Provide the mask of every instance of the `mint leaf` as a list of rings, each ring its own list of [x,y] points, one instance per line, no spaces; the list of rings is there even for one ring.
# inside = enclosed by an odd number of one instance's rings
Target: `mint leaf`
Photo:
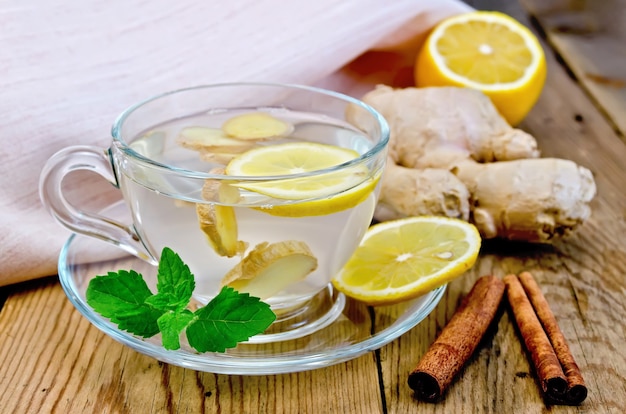
[[[175,252],[166,246],[162,251],[157,274],[157,294],[147,299],[146,302],[151,305],[162,310],[181,311],[186,308],[191,298],[195,285],[194,278],[189,268]]]
[[[252,336],[263,332],[277,318],[267,303],[261,302],[259,298],[253,297],[246,293],[240,293],[229,287],[223,287],[219,294],[204,307],[197,310],[194,314],[194,318],[186,328],[186,335],[190,345],[199,352],[223,352],[228,348],[235,347],[238,342],[246,341]]]
[[[199,309],[194,313],[187,308],[195,286],[194,277],[188,267],[176,253],[166,247],[162,253],[157,275],[157,293],[153,294],[140,274],[132,270],[121,270],[117,272],[110,272],[104,276],[97,276],[90,281],[86,291],[86,301],[94,310],[118,325],[120,329],[145,338],[151,337],[161,332],[164,349],[175,350],[180,349],[180,334],[185,331],[190,345],[199,352],[222,352],[255,335],[263,332],[276,318],[269,305],[246,293],[240,293],[229,287],[224,287],[219,294],[204,307]]]
[[[140,274],[132,270],[128,271],[121,270],[117,272],[110,272],[104,276],[97,276],[90,281],[86,293],[87,302],[95,311],[108,318],[121,329],[142,337],[150,337],[159,332],[157,320],[163,312],[145,303],[145,301],[152,293]]]
[[[162,343],[165,349],[172,350],[176,350],[180,348],[180,335],[194,317],[193,313],[187,309],[181,312],[176,312],[170,311],[163,314],[158,320],[158,326],[162,334]]]

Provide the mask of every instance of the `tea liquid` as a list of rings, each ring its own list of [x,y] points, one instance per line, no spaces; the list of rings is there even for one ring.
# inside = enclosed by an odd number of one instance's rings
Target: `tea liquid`
[[[199,226],[195,203],[208,203],[201,196],[203,180],[178,182],[164,174],[155,174],[148,163],[145,168],[131,171],[119,165],[120,185],[130,206],[135,221],[140,227],[142,240],[148,241],[148,248],[157,258],[163,247],[173,248],[189,266],[196,279],[195,298],[206,303],[221,289],[221,279],[243,258],[238,255],[230,258],[217,255]],[[365,199],[354,207],[324,215],[290,217],[268,214],[268,209],[294,200],[280,200],[243,190],[240,204],[233,205],[238,228],[238,239],[249,243],[248,251],[258,244],[264,242],[274,243],[289,240],[297,240],[306,243],[318,260],[318,267],[303,280],[292,284],[265,301],[279,309],[284,302],[304,301],[324,288],[350,257],[369,225],[375,207],[377,190],[371,191]],[[175,140],[183,128],[194,126],[220,128],[224,121],[244,111],[219,111],[173,121],[156,127],[136,138],[129,146],[145,157],[162,164],[193,171],[208,172],[215,168],[223,168],[224,164],[206,161],[195,151],[180,146]],[[348,124],[331,118],[274,108],[269,113],[295,126],[290,136],[277,140],[259,143],[259,145],[274,145],[280,142],[307,141],[335,145],[356,150],[360,155],[374,146],[364,134]]]

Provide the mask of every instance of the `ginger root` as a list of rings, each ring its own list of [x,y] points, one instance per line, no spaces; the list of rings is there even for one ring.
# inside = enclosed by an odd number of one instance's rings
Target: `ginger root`
[[[443,169],[426,169],[418,170],[395,165],[392,159],[388,159],[387,163],[388,167],[383,175],[382,184],[382,192],[376,208],[376,220],[384,221],[406,216],[433,215],[440,215],[468,220],[469,216],[469,192],[466,186],[451,173]],[[429,197],[423,197],[426,193]]]
[[[485,238],[505,237],[512,240],[524,240],[536,242],[548,242],[554,238],[567,235],[590,216],[590,209],[588,203],[595,195],[595,184],[590,171],[568,160],[549,158],[538,158],[482,164],[471,162],[461,163],[456,170],[456,174],[467,186],[472,198],[472,221]]]
[[[375,216],[380,221],[414,215],[433,214],[461,218],[473,222],[484,238],[502,238],[544,243],[568,234],[588,218],[590,213],[589,203],[595,194],[596,188],[591,172],[571,161],[549,158],[540,158],[535,139],[531,135],[509,126],[485,95],[472,89],[448,87],[394,89],[386,86],[379,86],[361,99],[375,108],[387,119],[391,130],[389,159]]]

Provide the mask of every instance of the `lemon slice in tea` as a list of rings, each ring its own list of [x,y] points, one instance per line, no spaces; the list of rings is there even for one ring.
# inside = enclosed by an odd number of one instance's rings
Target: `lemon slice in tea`
[[[282,179],[265,182],[248,181],[232,184],[235,186],[280,200],[293,200],[295,203],[280,203],[260,210],[273,215],[295,217],[322,215],[344,210],[353,207],[366,199],[376,186],[379,177],[371,177],[368,168],[362,165],[350,166],[339,170],[313,176],[289,178],[289,175],[316,171],[340,165],[358,157],[358,153],[353,150],[331,145],[308,142],[293,142],[254,148],[234,158],[226,167],[226,174],[236,176],[288,176]],[[299,202],[297,200],[311,200]]]
[[[475,226],[462,220],[436,216],[424,216],[407,218],[380,223],[369,228],[356,251],[332,282],[337,289],[347,295],[370,305],[387,305],[418,297],[460,276],[475,263],[481,244],[481,238]]]

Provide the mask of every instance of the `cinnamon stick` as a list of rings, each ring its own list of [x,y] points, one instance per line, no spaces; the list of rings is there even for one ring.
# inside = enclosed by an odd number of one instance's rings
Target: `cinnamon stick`
[[[506,284],[507,296],[520,332],[523,338],[526,348],[529,352],[544,394],[551,400],[564,400],[568,386],[565,375],[554,350],[517,276],[512,274],[504,277],[504,283]]]
[[[527,272],[523,272],[518,277],[532,305],[539,320],[551,343],[557,357],[564,372],[567,382],[567,389],[565,402],[576,405],[582,403],[585,399],[587,395],[587,388],[579,368],[574,359],[566,340],[548,303],[531,273]]]
[[[430,402],[438,400],[475,350],[494,318],[503,296],[505,287],[504,283],[498,278],[494,276],[483,276],[477,280],[459,308],[415,368],[409,375],[408,384],[415,392],[416,398]]]

